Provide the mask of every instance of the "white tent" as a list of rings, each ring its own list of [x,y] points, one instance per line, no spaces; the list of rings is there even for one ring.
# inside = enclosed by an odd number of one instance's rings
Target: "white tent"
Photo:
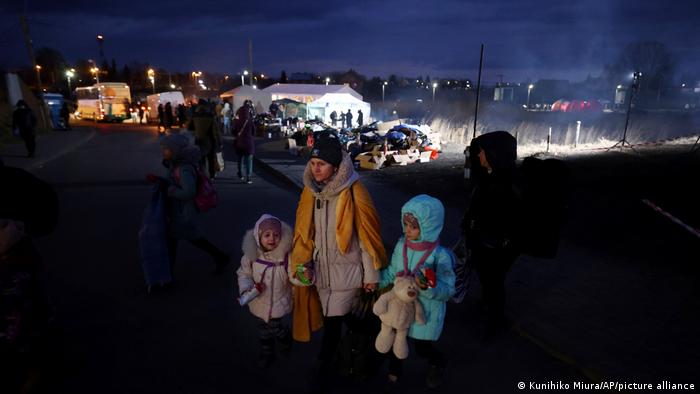
[[[277,83],[262,90],[271,95],[272,100],[286,99],[290,99],[307,104],[319,99],[329,93],[347,93],[362,101],[363,96],[348,86],[344,85],[303,84],[283,84]]]
[[[256,113],[263,113],[269,111],[269,107],[272,101],[270,94],[264,91],[256,89],[247,85],[244,85],[228,91],[219,95],[223,99],[227,99],[232,105],[232,110],[234,113],[243,105],[245,100],[251,100]]]
[[[335,110],[339,121],[341,112],[346,113],[350,109],[353,116],[352,123],[356,126],[358,117],[357,111],[362,109],[364,124],[369,124],[371,105],[363,101],[348,93],[329,93],[324,95],[320,98],[308,104],[307,109],[309,119],[313,119],[317,117],[326,123],[331,123],[330,114]]]

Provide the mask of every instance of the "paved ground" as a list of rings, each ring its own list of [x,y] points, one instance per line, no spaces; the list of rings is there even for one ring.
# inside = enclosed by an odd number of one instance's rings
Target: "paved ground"
[[[592,380],[660,380],[666,378],[697,382],[695,371],[700,367],[700,341],[694,333],[700,322],[697,312],[700,301],[698,286],[699,240],[642,204],[641,199],[648,198],[696,228],[700,228],[700,212],[696,205],[700,194],[694,184],[700,169],[700,153],[688,154],[689,146],[638,148],[634,151],[592,153],[564,158],[571,169],[572,196],[569,221],[565,227],[559,257],[551,262],[522,256],[508,278],[508,313],[516,323],[514,331]],[[443,235],[443,243],[450,244],[457,238],[458,226],[468,198],[462,175],[463,157],[458,153],[447,153],[436,162],[404,167],[391,167],[378,171],[361,171],[361,177],[382,209],[384,235],[400,232],[398,219],[400,206],[414,194],[428,193],[440,198],[447,206],[447,221]],[[259,151],[259,157],[297,184],[301,179],[303,159],[295,160],[281,150],[281,141],[266,143]],[[460,321],[457,326],[481,317],[476,307],[469,304],[450,307]],[[479,291],[477,284],[468,301],[475,302]]]
[[[96,125],[94,137],[69,151],[39,152],[39,158],[53,159],[31,170],[57,187],[61,201],[61,220],[56,233],[38,242],[45,259],[47,286],[56,310],[58,356],[53,369],[60,378],[52,381],[53,393],[227,393],[252,390],[259,392],[304,392],[319,346],[318,336],[309,344],[297,344],[290,359],[281,359],[270,369],[262,372],[255,367],[257,343],[253,321],[249,313],[235,304],[234,266],[222,276],[212,276],[213,262],[188,245],[181,246],[176,272],[177,284],[169,293],[146,297],[138,255],[137,233],[150,188],[143,180],[144,174],[161,170],[157,135],[153,129],[127,125]],[[449,305],[447,324],[439,345],[451,359],[443,393],[500,393],[517,391],[517,382],[587,381],[597,373],[606,378],[645,380],[671,378],[684,382],[696,380],[699,347],[696,334],[698,297],[697,288],[697,244],[665,222],[639,208],[640,221],[628,223],[626,214],[612,222],[624,228],[644,226],[657,243],[644,243],[650,250],[662,244],[670,250],[683,245],[682,252],[670,252],[667,260],[638,259],[646,253],[627,253],[637,234],[627,235],[624,249],[587,247],[585,240],[574,242],[584,232],[571,230],[565,240],[566,257],[555,262],[521,261],[510,276],[509,306],[520,327],[490,344],[478,340],[481,322],[477,285],[463,305]],[[236,181],[232,154],[227,146],[225,153],[228,168],[216,183],[222,198],[221,206],[203,216],[209,238],[239,260],[240,238],[262,212],[268,212],[292,221],[299,191],[259,167],[252,186]],[[438,189],[423,190],[420,183],[409,184],[387,171],[381,176],[362,175],[380,211],[386,243],[392,245],[400,233],[398,211],[411,194]],[[403,393],[422,393],[423,363],[409,358]],[[461,214],[461,194],[443,184],[448,210],[447,229],[455,229]],[[363,386],[337,379],[334,392],[376,392],[381,385],[382,374]],[[576,221],[610,202],[593,193],[578,204],[592,203]],[[605,233],[618,231],[606,222],[587,231]],[[454,232],[446,231],[444,242],[453,242]]]

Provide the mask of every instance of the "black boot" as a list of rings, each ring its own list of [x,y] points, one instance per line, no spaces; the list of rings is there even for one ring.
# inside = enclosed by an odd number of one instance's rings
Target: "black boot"
[[[435,365],[430,365],[428,371],[426,379],[426,385],[429,389],[433,389],[437,388],[442,384],[445,370],[445,366]]]
[[[291,334],[289,330],[287,330],[285,335],[284,336],[277,339],[279,347],[280,354],[286,357],[290,356],[292,345],[292,339]]]

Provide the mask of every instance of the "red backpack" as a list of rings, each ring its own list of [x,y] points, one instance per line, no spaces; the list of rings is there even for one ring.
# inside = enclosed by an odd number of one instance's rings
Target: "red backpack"
[[[206,176],[200,168],[197,168],[197,174],[196,191],[194,201],[197,208],[200,212],[206,212],[218,205],[218,195],[214,186],[209,177]],[[180,167],[178,167],[174,173],[177,182],[180,183]]]

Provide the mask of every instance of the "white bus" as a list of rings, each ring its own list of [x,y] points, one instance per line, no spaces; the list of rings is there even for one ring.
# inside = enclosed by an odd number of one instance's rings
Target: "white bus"
[[[77,106],[76,116],[84,119],[107,120],[123,120],[130,117],[129,108],[131,102],[130,87],[124,83],[114,82],[105,82],[88,87],[82,87],[76,88]]]

